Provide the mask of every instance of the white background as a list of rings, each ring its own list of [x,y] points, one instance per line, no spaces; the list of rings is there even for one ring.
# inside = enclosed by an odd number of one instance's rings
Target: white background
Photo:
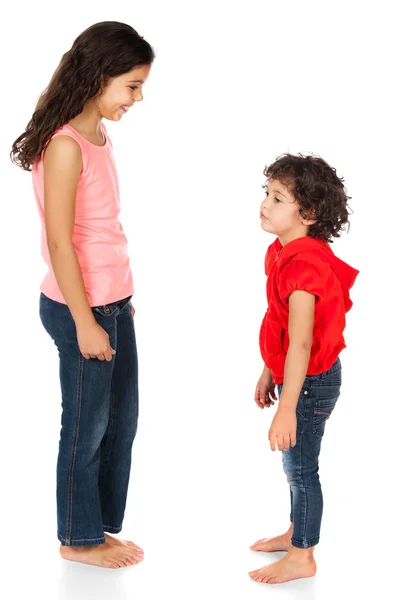
[[[398,498],[394,492],[398,477],[398,259],[399,194],[398,189],[398,29],[393,2],[221,2],[138,1],[57,3],[41,1],[10,4],[2,27],[1,164],[2,201],[1,240],[2,333],[1,472],[2,589],[8,598],[40,597],[46,599],[255,598],[268,593],[270,598],[329,599],[367,592],[395,596]],[[55,471],[60,415],[57,351],[38,318],[39,285],[46,270],[40,255],[40,232],[30,177],[7,159],[13,140],[22,132],[61,57],[84,28],[102,20],[119,20],[133,25],[155,48],[157,57],[145,90],[145,100],[118,123],[106,123],[114,145],[122,192],[122,223],[127,234],[136,288],[134,300],[140,364],[140,424],[134,447],[130,492],[123,534],[145,548],[146,560],[137,567],[113,571],[64,562],[59,556],[56,536]],[[254,389],[262,367],[258,346],[258,331],[266,306],[263,265],[266,248],[275,239],[261,230],[259,220],[264,166],[286,151],[316,152],[336,167],[346,182],[353,212],[350,231],[332,246],[336,254],[361,271],[351,295],[354,302],[346,330],[347,349],[341,354],[344,381],[340,400],[326,432],[320,460],[325,503],[321,542],[315,553],[319,571],[316,578],[277,586],[255,584],[246,573],[280,557],[250,553],[248,546],[258,538],[283,532],[288,527],[289,493],[281,465],[281,453],[269,451],[267,433],[274,409],[260,411],[253,402]]]

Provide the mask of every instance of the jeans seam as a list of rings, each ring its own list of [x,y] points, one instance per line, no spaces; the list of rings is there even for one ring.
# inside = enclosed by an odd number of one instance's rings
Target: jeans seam
[[[310,540],[305,540],[301,542],[297,540],[292,537],[291,541],[293,546],[295,547],[302,548],[309,548],[314,546],[318,544],[319,542],[319,537],[314,538]]]
[[[303,425],[303,429],[301,438],[300,443],[300,476],[302,484],[302,491],[304,495],[305,500],[304,505],[304,513],[302,517],[303,520],[301,525],[302,529],[302,538],[304,539],[305,534],[305,530],[307,519],[307,496],[305,492],[305,488],[303,479],[302,450],[302,446],[304,430],[304,423]]]
[[[72,539],[67,539],[62,536],[58,533],[58,538],[69,546],[71,541],[80,543],[83,542],[97,542],[104,543],[104,536],[99,538],[92,538],[76,539],[70,540]]]
[[[79,429],[82,394],[83,368],[83,355],[79,353],[78,372],[77,406],[76,411],[75,425],[73,437],[71,459],[68,477],[67,506],[66,538],[64,542],[70,543],[72,524],[72,501],[73,477],[77,448]],[[80,540],[83,541],[90,541],[88,540]]]

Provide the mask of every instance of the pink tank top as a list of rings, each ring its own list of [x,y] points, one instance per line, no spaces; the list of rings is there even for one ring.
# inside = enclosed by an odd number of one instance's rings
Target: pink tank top
[[[56,131],[53,136],[66,135],[73,137],[81,147],[83,168],[80,176],[76,196],[75,219],[73,242],[82,273],[86,292],[90,306],[102,306],[133,295],[134,289],[127,248],[127,240],[119,220],[120,200],[118,179],[111,142],[102,123],[102,127],[106,140],[105,146],[97,146],[88,141],[67,123]],[[58,285],[52,267],[47,244],[44,214],[44,198],[43,153],[41,159],[32,166],[32,177],[35,196],[42,224],[41,247],[42,255],[48,267],[48,271],[40,287],[43,294],[60,303],[66,304]]]

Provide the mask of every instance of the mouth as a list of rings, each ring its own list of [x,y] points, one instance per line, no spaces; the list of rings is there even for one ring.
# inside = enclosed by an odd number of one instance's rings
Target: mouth
[[[260,212],[260,217],[262,220],[266,220],[267,218],[261,213]]]
[[[125,114],[129,109],[130,107],[127,105],[121,105],[121,108]]]

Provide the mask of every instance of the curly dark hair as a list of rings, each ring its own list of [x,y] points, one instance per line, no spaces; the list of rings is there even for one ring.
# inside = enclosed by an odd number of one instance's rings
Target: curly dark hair
[[[347,227],[350,212],[347,201],[352,198],[347,195],[343,178],[338,177],[336,170],[320,157],[313,155],[294,155],[287,153],[277,158],[276,162],[264,168],[264,176],[270,179],[278,180],[282,184],[290,191],[300,206],[300,214],[304,218],[318,221],[309,227],[308,235],[332,243],[334,238],[340,237],[340,233]]]
[[[14,141],[10,155],[12,162],[29,172],[32,166],[40,157],[43,150],[56,130],[82,112],[86,102],[97,95],[110,79],[124,74],[137,67],[152,64],[155,54],[149,43],[127,24],[111,21],[94,24],[79,35],[68,52],[64,54],[47,88],[39,98],[33,115],[24,132]]]

